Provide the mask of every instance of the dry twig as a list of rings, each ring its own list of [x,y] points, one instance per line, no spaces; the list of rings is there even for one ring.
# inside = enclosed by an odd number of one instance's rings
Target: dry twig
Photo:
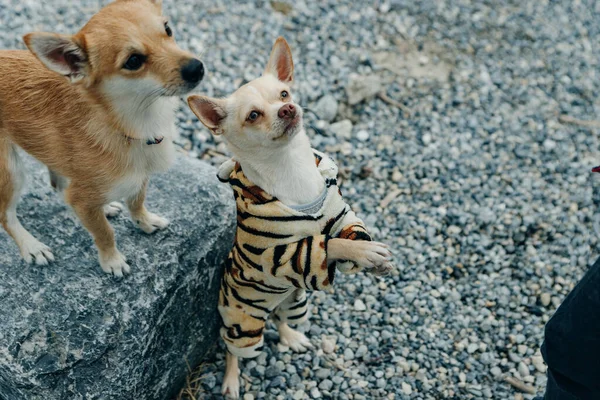
[[[515,388],[525,393],[531,394],[535,394],[536,392],[535,388],[529,385],[528,385],[514,377],[510,376],[506,376],[508,377],[505,377],[505,381]]]
[[[559,121],[560,122],[564,124],[568,124],[580,126],[588,128],[600,128],[600,121],[594,120],[583,120],[579,119],[566,115],[560,115],[558,119]]]
[[[406,106],[403,104],[389,97],[385,92],[386,91],[382,91],[378,93],[378,97],[385,102],[400,109],[404,112],[410,117],[412,113],[411,109]]]

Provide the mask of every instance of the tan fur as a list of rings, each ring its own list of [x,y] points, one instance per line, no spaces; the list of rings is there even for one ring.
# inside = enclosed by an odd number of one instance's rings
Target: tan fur
[[[7,141],[0,138],[0,188],[4,189],[0,193],[0,222],[10,235],[6,215],[2,210],[7,210],[10,204],[10,202],[14,189],[12,180],[10,174],[2,169],[3,160],[8,160],[9,153],[12,149]],[[8,167],[4,166],[4,170]]]
[[[119,0],[103,8],[73,37],[64,37],[85,53],[86,62],[80,76],[66,77],[47,68],[31,52],[14,50],[0,51],[0,219],[5,226],[6,215],[12,199],[14,180],[9,170],[7,154],[17,146],[34,156],[51,170],[53,182],[70,182],[65,194],[66,201],[71,205],[85,226],[93,235],[100,254],[100,260],[117,257],[113,231],[102,212],[103,206],[121,196],[127,197],[134,219],[142,219],[148,213],[143,206],[146,185],[150,173],[167,168],[173,156],[171,132],[164,132],[165,142],[158,145],[146,146],[148,131],[138,123],[146,118],[143,113],[151,104],[144,104],[145,98],[123,97],[128,93],[116,93],[115,88],[124,83],[133,86],[149,81],[162,87],[161,97],[154,99],[161,104],[173,104],[169,97],[188,92],[180,72],[182,65],[193,59],[192,55],[178,48],[173,38],[166,36],[160,2],[148,0]],[[123,65],[131,54],[138,52],[148,56],[147,62],[137,71],[125,70]],[[43,34],[29,34],[24,37],[27,44],[35,52],[35,40]],[[174,124],[167,122],[169,129],[174,130]]]

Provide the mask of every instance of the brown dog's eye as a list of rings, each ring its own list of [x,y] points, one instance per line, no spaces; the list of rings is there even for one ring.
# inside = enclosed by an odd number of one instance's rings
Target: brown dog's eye
[[[165,28],[166,34],[170,37],[174,36],[173,35],[173,32],[168,23],[169,22],[165,22],[164,26]]]
[[[146,61],[146,57],[142,55],[138,54],[132,54],[128,59],[124,65],[123,68],[131,71],[135,71],[141,68],[145,61]]]
[[[248,116],[247,120],[253,122],[257,120],[260,114],[256,111],[252,111]]]
[[[284,99],[288,97],[289,97],[289,93],[286,91],[282,91],[281,94],[281,98],[285,98]]]

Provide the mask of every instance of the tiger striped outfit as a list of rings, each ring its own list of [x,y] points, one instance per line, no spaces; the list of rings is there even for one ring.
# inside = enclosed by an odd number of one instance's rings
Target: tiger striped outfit
[[[249,181],[237,163],[229,175],[220,172],[219,179],[230,184],[233,188],[237,209],[237,230],[234,246],[228,258],[219,296],[219,309],[223,322],[221,335],[231,353],[237,357],[257,357],[263,345],[263,333],[267,319],[271,313],[277,322],[302,323],[307,319],[307,291],[326,289],[334,282],[336,268],[345,273],[359,272],[360,268],[350,261],[326,263],[327,245],[330,238],[343,238],[355,240],[372,240],[363,223],[343,200],[337,184],[337,167],[331,159],[314,150],[317,167],[326,181],[326,197],[319,211],[309,215],[290,208]]]

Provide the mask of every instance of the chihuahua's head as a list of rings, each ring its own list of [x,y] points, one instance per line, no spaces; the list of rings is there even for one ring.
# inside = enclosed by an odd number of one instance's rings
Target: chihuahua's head
[[[201,96],[193,95],[187,99],[190,107],[204,125],[217,135],[223,134],[229,143],[240,149],[263,147],[274,148],[286,145],[297,134],[303,130],[302,118],[303,112],[300,106],[294,102],[290,86],[293,80],[293,73],[294,69],[291,51],[285,39],[279,37],[274,45],[267,66],[262,76],[248,83],[240,88],[230,96],[224,99],[218,99]]]
[[[88,88],[93,87],[109,97],[123,96],[128,93],[139,98],[148,97],[174,96],[187,93],[197,86],[204,74],[203,64],[191,54],[180,49],[175,43],[174,34],[167,19],[162,15],[162,0],[118,0],[101,9],[76,35],[66,35],[46,33],[30,33],[23,38],[29,49],[47,68],[64,76],[73,82],[83,83]]]

